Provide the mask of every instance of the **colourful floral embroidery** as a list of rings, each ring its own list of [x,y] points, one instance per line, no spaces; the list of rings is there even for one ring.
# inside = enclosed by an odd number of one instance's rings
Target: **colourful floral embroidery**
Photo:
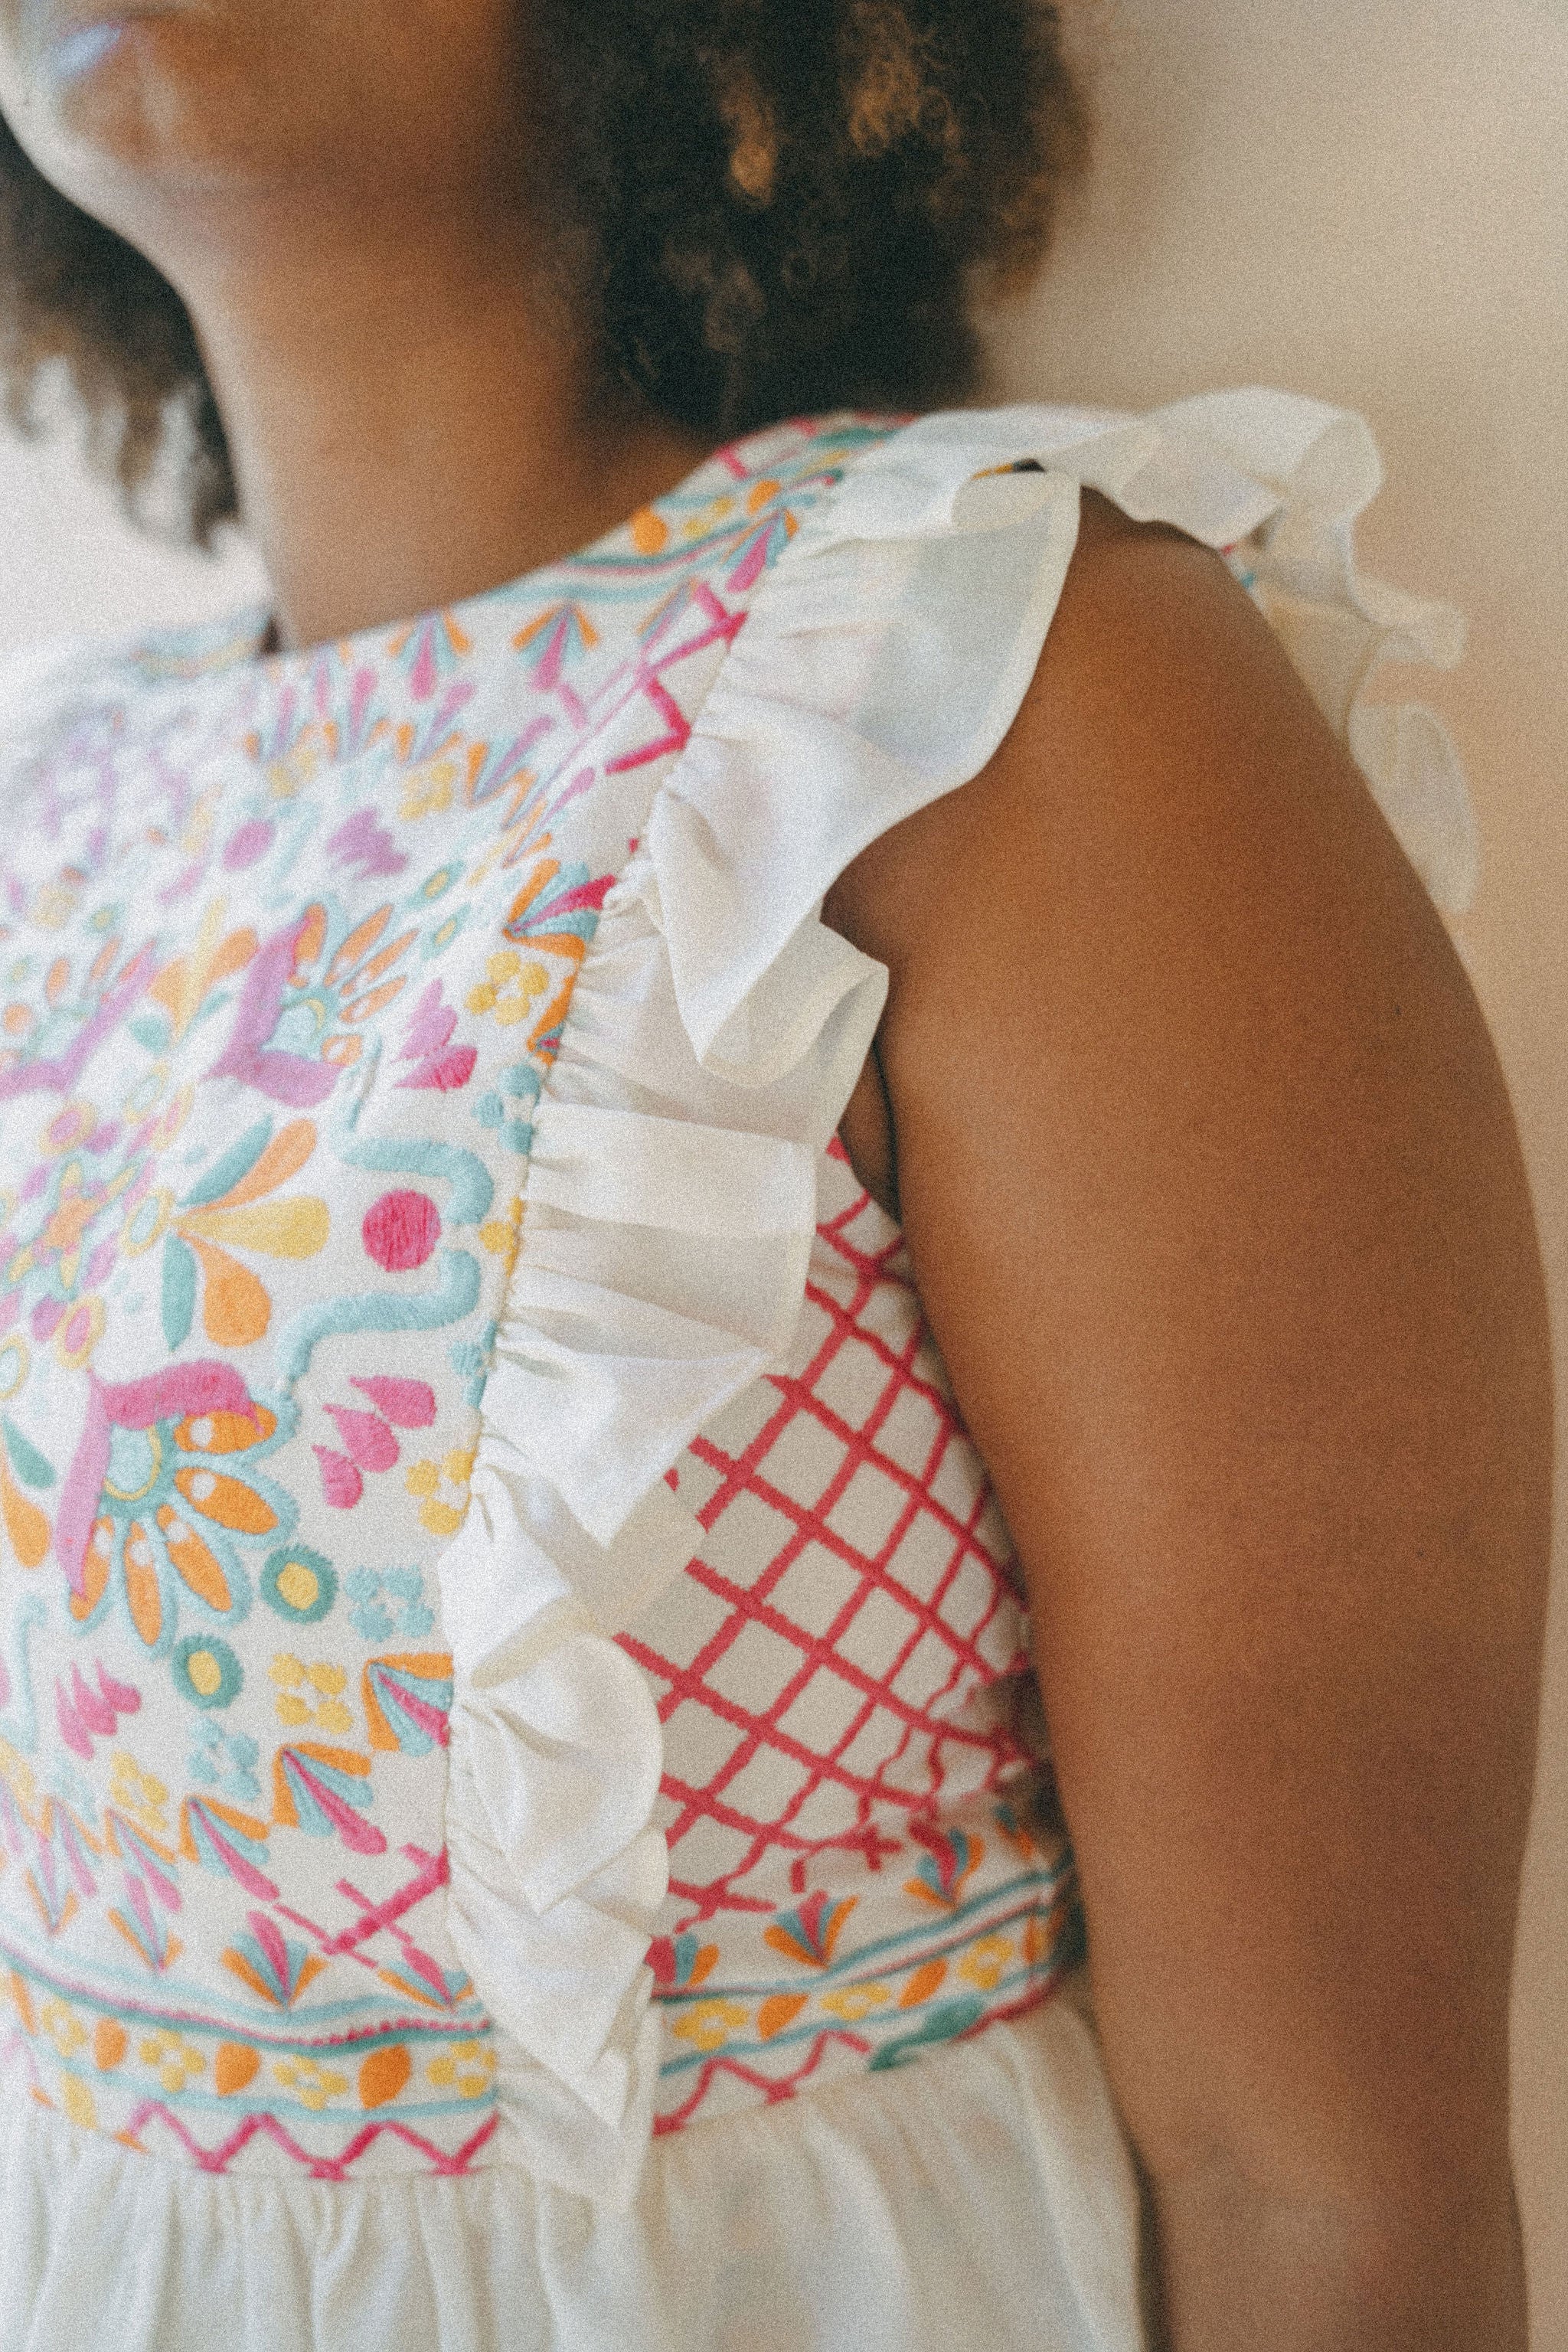
[[[92,1385],[86,1426],[62,1496],[56,1539],[68,1570],[77,1559],[70,1612],[85,1626],[94,1626],[111,1597],[121,1601],[142,1643],[161,1653],[171,1648],[184,1601],[239,1622],[249,1607],[250,1587],[240,1548],[283,1533],[296,1510],[291,1498],[253,1466],[280,1441],[278,1417],[254,1402],[239,1378],[219,1363],[197,1363],[116,1388]],[[83,1528],[83,1505],[95,1493],[97,1513]]]
[[[213,1344],[230,1349],[247,1348],[263,1337],[271,1319],[271,1299],[261,1281],[231,1253],[239,1250],[293,1259],[311,1258],[326,1246],[330,1224],[326,1202],[312,1195],[275,1202],[266,1199],[300,1171],[314,1151],[318,1132],[310,1120],[296,1120],[274,1136],[272,1120],[265,1118],[243,1136],[169,1215],[170,1234],[163,1251],[162,1320],[170,1350],[181,1348],[192,1328],[200,1276],[205,1277],[202,1319],[205,1334]]]
[[[174,2161],[349,2179],[363,2161],[456,2173],[498,2158],[495,2036],[447,1934],[444,1812],[453,1674],[433,1609],[434,1569],[468,1509],[481,1397],[520,1242],[535,1118],[610,891],[795,515],[883,425],[853,422],[760,436],[570,565],[411,627],[273,662],[229,627],[173,635],[110,668],[16,784],[32,796],[0,870],[0,2054],[33,2095],[81,2126]],[[726,2095],[770,2096],[837,2063],[886,2064],[1040,1992],[1069,1948],[1068,1902],[1022,1825],[957,1829],[902,1792],[884,1804],[846,1724],[833,1768],[874,1793],[857,1823],[820,1843],[780,1813],[789,1853],[765,1897],[677,1885],[650,1961],[668,2030],[665,2126]],[[718,1794],[708,1809],[734,1852],[747,1815]],[[700,1798],[671,1770],[665,1801],[682,1818]],[[900,1905],[895,1949],[872,1898]],[[680,1466],[683,1498],[708,1473],[696,1454]]]

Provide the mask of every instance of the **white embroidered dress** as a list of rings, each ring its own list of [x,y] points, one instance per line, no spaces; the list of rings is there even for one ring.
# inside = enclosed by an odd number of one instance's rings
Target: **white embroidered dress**
[[[882,1010],[886,973],[821,924],[825,892],[866,843],[986,764],[1030,681],[1075,543],[1080,484],[1226,550],[1295,657],[1435,895],[1461,904],[1476,861],[1464,782],[1436,719],[1363,698],[1380,657],[1454,658],[1454,618],[1359,578],[1350,532],[1379,475],[1364,426],[1308,400],[1237,392],[1138,417],[1026,407],[892,423],[838,417],[753,436],[583,555],[406,627],[265,660],[258,615],[229,631],[26,656],[0,676],[0,753],[13,820],[0,947],[0,2339],[10,2352],[293,2352],[1017,2347],[1135,2352],[1137,2202],[1082,1993],[1071,1859],[1005,1700],[1028,1646],[1007,1540],[924,1326],[899,1233],[864,1196],[832,1139]]]

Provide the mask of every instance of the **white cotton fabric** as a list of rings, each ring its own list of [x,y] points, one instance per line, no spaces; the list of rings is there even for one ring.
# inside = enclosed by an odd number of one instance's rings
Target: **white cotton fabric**
[[[8,2352],[76,2352],[101,2345],[105,2269],[114,2278],[115,2346],[180,2352],[1139,2352],[1135,2189],[1089,2029],[1069,1994],[1037,2011],[892,2072],[844,2081],[782,2105],[728,2117],[655,2142],[635,2209],[620,2215],[506,2167],[452,2181],[402,2176],[338,2187],[208,2176],[116,2148],[38,2107],[15,2109],[0,2140],[0,2341]]]

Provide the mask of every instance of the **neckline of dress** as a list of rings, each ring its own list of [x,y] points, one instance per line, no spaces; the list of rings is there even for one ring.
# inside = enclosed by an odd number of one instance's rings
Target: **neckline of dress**
[[[275,615],[260,602],[210,621],[139,634],[131,651],[137,665],[179,677],[187,685],[208,679],[230,683],[245,672],[279,688],[304,679],[328,661],[354,667],[384,656],[390,648],[445,626],[470,643],[490,612],[521,601],[585,568],[648,554],[637,534],[662,525],[672,541],[678,538],[682,509],[697,508],[727,489],[742,493],[753,475],[746,457],[754,446],[790,431],[818,436],[838,421],[873,427],[884,420],[847,410],[822,416],[782,418],[724,442],[673,485],[586,543],[561,556],[447,604],[402,619],[393,619],[297,648],[268,647]],[[692,560],[700,559],[708,533],[688,541]]]

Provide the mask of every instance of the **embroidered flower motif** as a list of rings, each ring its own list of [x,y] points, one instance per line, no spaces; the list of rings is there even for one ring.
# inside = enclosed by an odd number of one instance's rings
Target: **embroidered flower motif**
[[[293,2053],[273,2062],[273,2075],[283,2088],[292,2092],[300,2104],[313,2113],[320,2113],[332,2100],[349,2090],[348,2075],[309,2056]]]
[[[512,1198],[503,1216],[488,1220],[479,1229],[479,1244],[489,1254],[503,1259],[509,1271],[520,1245],[525,1204],[520,1195]]]
[[[96,1684],[87,1682],[79,1664],[73,1665],[68,1688],[63,1677],[56,1676],[56,1722],[68,1748],[86,1761],[93,1758],[95,1738],[115,1737],[121,1717],[137,1713],[142,1705],[140,1692],[110,1675],[100,1660],[96,1667]]]
[[[325,1500],[335,1508],[352,1508],[362,1498],[364,1475],[386,1472],[399,1464],[401,1450],[395,1429],[429,1428],[437,1417],[435,1391],[425,1381],[374,1377],[352,1381],[370,1407],[327,1404],[324,1409],[342,1441],[342,1450],[314,1445]],[[440,1215],[427,1194],[402,1192],[385,1195],[365,1217],[363,1236],[368,1253],[388,1270],[405,1270],[427,1261],[440,1234]]]
[[[19,1244],[13,1233],[0,1245],[5,1286],[12,1289],[44,1273],[53,1277],[49,1287],[64,1311],[88,1284],[101,1283],[115,1257],[112,1236],[119,1221],[113,1214],[140,1173],[138,1158],[116,1151],[123,1133],[118,1122],[103,1123],[91,1105],[73,1100],[48,1121],[39,1140],[47,1158],[58,1163],[48,1180],[30,1241]],[[89,1167],[94,1160],[108,1166]]]
[[[94,1384],[88,1420],[62,1496],[56,1529],[57,1549],[72,1586],[70,1610],[79,1623],[91,1624],[111,1593],[118,1593],[142,1642],[160,1653],[174,1645],[182,1595],[213,1613],[238,1620],[249,1607],[250,1586],[240,1558],[240,1544],[286,1535],[295,1509],[290,1498],[261,1477],[253,1464],[278,1440],[277,1416],[253,1401],[238,1376],[218,1362],[184,1365],[118,1388]]]
[[[648,1948],[647,1962],[659,1992],[684,1991],[699,1988],[718,1962],[721,1948],[715,1944],[700,1944],[696,1935],[687,1930],[676,1937],[657,1937]]]
[[[375,1801],[371,1782],[371,1759],[358,1751],[303,1740],[281,1748],[273,1759],[274,1825],[299,1829],[310,1836],[338,1836],[353,1852],[377,1855],[386,1851],[386,1838],[377,1827],[361,1818],[362,1811]]]
[[[179,2095],[206,2071],[206,2056],[196,2045],[173,2030],[163,2029],[144,2036],[138,2046],[139,2060],[156,2074],[163,2089],[171,2095]]]
[[[602,908],[613,885],[613,876],[592,877],[588,866],[542,857],[534,866],[512,905],[503,928],[505,938],[564,960],[565,971],[559,975],[552,996],[534,1024],[527,1040],[530,1049],[552,1057],[581,962],[596,931]]]
[[[267,1861],[268,1823],[233,1805],[213,1798],[187,1798],[181,1809],[180,1853],[188,1860],[215,1874],[230,1875],[250,1896],[266,1903],[277,1900],[279,1889],[260,1865]],[[239,1753],[257,1756],[255,1741],[236,1742]]]
[[[1010,1937],[997,1934],[980,1938],[965,1952],[958,1963],[958,1974],[968,1982],[985,1991],[994,1990],[1017,1948]]]
[[[732,592],[742,594],[753,587],[763,571],[773,562],[799,529],[794,516],[783,507],[765,519],[747,539],[727,580]]]
[[[418,699],[427,699],[435,693],[442,677],[449,674],[460,659],[471,651],[471,640],[451,612],[440,612],[396,632],[386,645],[387,655],[404,665],[412,692]]]
[[[478,1060],[478,1049],[470,1045],[452,1045],[458,1016],[445,1003],[440,981],[428,983],[405,1029],[403,1045],[397,1057],[399,1064],[413,1064],[413,1068],[395,1082],[400,1089],[428,1089],[445,1093],[459,1090],[472,1075]]]
[[[502,1139],[511,1150],[525,1157],[532,1149],[533,1140],[532,1115],[542,1086],[542,1074],[525,1062],[500,1073],[499,1087],[487,1093],[479,1101],[475,1115],[482,1126],[500,1130]]]
[[[233,1649],[218,1639],[205,1635],[187,1637],[176,1645],[171,1662],[175,1686],[183,1695],[202,1709],[219,1709],[230,1705],[243,1685],[243,1671]]]
[[[187,1762],[188,1776],[204,1786],[218,1790],[238,1805],[254,1804],[259,1800],[260,1787],[256,1769],[259,1758],[258,1743],[247,1734],[226,1730],[216,1723],[206,1722],[198,1727]]]
[[[428,2080],[437,2089],[452,2089],[464,2100],[478,2099],[489,2090],[496,2074],[496,2060],[490,2042],[469,2040],[456,2043],[429,2061],[426,2070]]]
[[[325,1202],[310,1195],[268,1201],[304,1166],[314,1151],[318,1132],[310,1119],[294,1120],[275,1135],[271,1118],[264,1118],[234,1143],[172,1214],[172,1229],[163,1254],[162,1312],[165,1337],[171,1351],[181,1348],[192,1328],[198,1289],[198,1266],[205,1286],[202,1318],[206,1338],[218,1346],[234,1349],[250,1346],[265,1335],[271,1319],[271,1299],[263,1283],[230,1253],[237,1249],[280,1258],[303,1259],[320,1254],[329,1238],[330,1216]]]
[[[362,1673],[362,1696],[371,1748],[419,1756],[448,1742],[448,1719],[453,1703],[453,1666],[449,1654],[396,1654],[367,1662]]]
[[[189,952],[175,957],[153,978],[146,993],[167,1014],[168,1036],[146,1041],[158,1051],[184,1037],[201,1017],[208,1017],[218,1008],[216,992],[224,982],[244,970],[257,954],[258,942],[255,931],[247,926],[225,932],[226,901],[219,898],[206,908],[195,942]]]
[[[947,1831],[919,1822],[910,1824],[910,1835],[927,1849],[916,1867],[916,1874],[904,1882],[904,1891],[924,1903],[945,1912],[956,1909],[967,1882],[978,1867],[985,1853],[985,1840],[979,1835],[961,1829]]]
[[[560,688],[565,668],[591,651],[599,644],[599,635],[579,604],[559,603],[547,608],[515,634],[511,641],[515,649],[529,654],[535,685],[548,693]]]
[[[389,733],[389,721],[377,707],[379,681],[374,667],[359,666],[345,679],[336,656],[323,656],[313,662],[303,682],[282,685],[270,724],[245,738],[246,752],[260,765],[268,794],[276,801],[289,801],[315,782],[324,765],[356,759]]]
[[[427,1530],[438,1536],[453,1536],[463,1522],[475,1456],[474,1449],[452,1449],[440,1463],[424,1458],[409,1467],[405,1480],[408,1492],[420,1499],[419,1518]]]
[[[858,2021],[889,2002],[892,1996],[884,1986],[871,1984],[843,1987],[821,1995],[820,2007],[846,2022]]]
[[[275,1706],[279,1721],[294,1729],[309,1725],[327,1733],[340,1734],[353,1730],[353,1710],[342,1702],[348,1682],[344,1668],[324,1661],[307,1664],[290,1654],[277,1654],[272,1660],[268,1674],[277,1689]]]
[[[418,1639],[431,1632],[436,1619],[424,1600],[424,1577],[417,1566],[375,1570],[362,1568],[350,1571],[343,1587],[352,1604],[350,1622],[364,1642],[384,1642],[396,1634],[407,1639]]]
[[[164,1221],[153,1186],[157,1161],[177,1138],[188,1115],[193,1096],[186,1087],[152,1116],[132,1089],[133,1115],[104,1120],[91,1104],[74,1097],[47,1122],[39,1142],[46,1157],[23,1192],[0,1206],[9,1209],[0,1238],[0,1329],[26,1315],[33,1341],[51,1345],[55,1359],[68,1370],[86,1370],[106,1326],[105,1287],[120,1257],[138,1255],[161,1236]],[[0,1396],[14,1399],[26,1383],[29,1367],[24,1360],[12,1377],[0,1379]],[[24,1348],[19,1333],[7,1346]]]
[[[61,2060],[68,2060],[86,2045],[89,2036],[87,2028],[61,1998],[50,1997],[41,2004],[38,2013],[39,2027],[53,2043]]]
[[[330,1613],[339,1587],[336,1570],[323,1556],[298,1543],[276,1551],[267,1562],[260,1578],[261,1597],[280,1616],[298,1624],[315,1623]]]
[[[542,964],[535,961],[525,961],[513,949],[497,950],[488,959],[486,981],[471,988],[467,998],[468,1008],[478,1014],[490,1013],[503,1026],[520,1024],[549,986],[549,974]]]
[[[346,923],[319,902],[266,942],[256,956],[237,1009],[228,1045],[208,1075],[233,1076],[275,1100],[301,1109],[318,1106],[331,1094],[342,1070],[360,1056],[363,1028],[399,994],[408,975],[393,971],[414,946],[418,934],[412,930],[384,945],[392,908],[386,904],[342,935]]]
[[[706,2054],[715,2052],[750,2022],[751,2011],[733,2000],[715,1998],[697,2002],[673,2023],[673,2034]]]
[[[126,1813],[149,1836],[157,1840],[167,1834],[166,1809],[170,1791],[163,1781],[137,1763],[126,1749],[117,1750],[112,1758],[110,1780],[110,1802]]]

